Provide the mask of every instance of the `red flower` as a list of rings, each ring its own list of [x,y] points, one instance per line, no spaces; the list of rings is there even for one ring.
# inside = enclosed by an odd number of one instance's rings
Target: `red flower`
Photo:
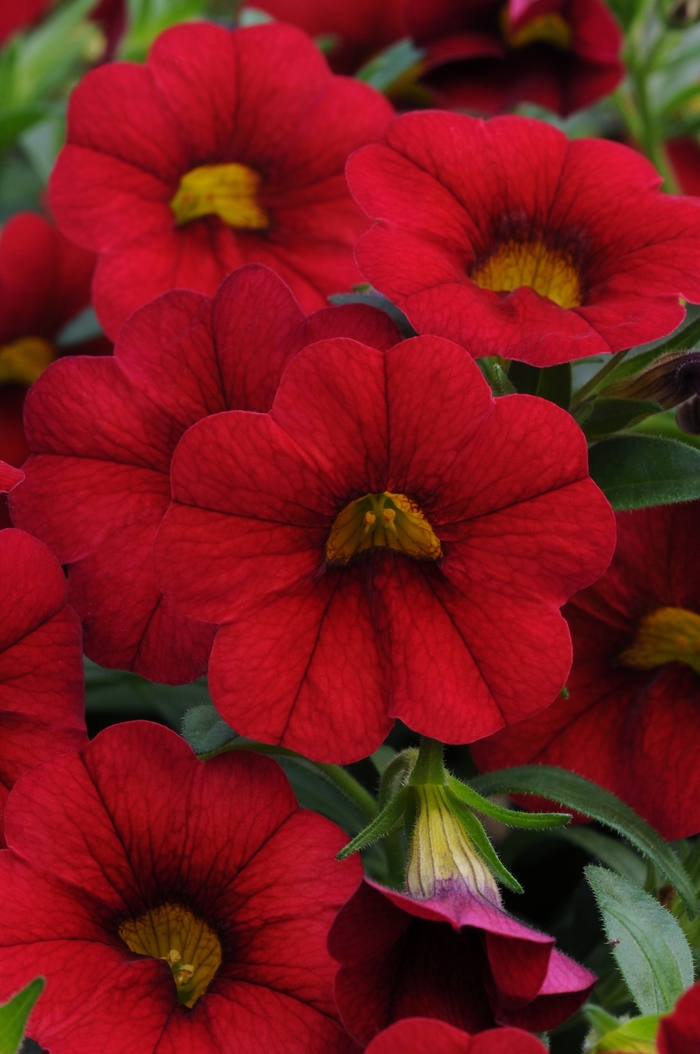
[[[661,1020],[657,1040],[659,1054],[697,1054],[698,1044],[698,1038],[700,1034],[700,981],[684,993],[676,1005],[672,1013]]]
[[[696,202],[659,193],[660,176],[644,158],[623,145],[599,140],[570,141],[551,125],[521,117],[502,117],[483,122],[470,117],[433,111],[403,115],[391,122],[382,143],[365,148],[349,160],[348,177],[354,195],[368,214],[381,221],[360,240],[356,253],[360,268],[375,287],[397,302],[420,332],[432,332],[471,345],[476,355],[498,354],[544,366],[598,353],[615,351],[658,338],[674,329],[685,316],[678,297],[700,302],[700,206]]]
[[[683,192],[690,195],[700,197],[700,144],[694,136],[687,136],[672,140],[665,144],[672,167]]]
[[[504,1028],[483,1032],[473,1037],[439,1020],[424,1018],[409,1018],[398,1022],[379,1034],[368,1046],[366,1054],[545,1054],[546,1049],[537,1038],[518,1029]]]
[[[696,554],[700,519],[700,501],[617,514],[618,546],[609,571],[595,585],[576,595],[564,610],[574,643],[574,663],[567,684],[570,694],[533,719],[474,747],[476,764],[487,769],[530,763],[558,765],[586,776],[620,796],[670,840],[700,832],[700,771],[696,762],[700,748],[700,571]]]
[[[16,32],[29,26],[43,14],[51,5],[54,0],[2,0],[0,7],[0,44]]]
[[[404,13],[405,0],[354,0],[353,4],[341,0],[255,0],[254,7],[265,11],[277,19],[298,26],[312,37],[329,37],[332,45],[327,56],[330,66],[338,74],[352,74],[379,52],[407,35]]]
[[[623,77],[623,68],[619,58],[623,36],[606,6],[599,0],[510,0],[505,5],[499,0],[407,0],[406,21],[417,44],[427,50],[422,81],[428,85],[439,105],[496,113],[526,99],[564,115],[587,106],[611,92]]]
[[[464,350],[436,337],[404,341],[384,353],[349,340],[328,340],[305,349],[287,368],[269,416],[236,412],[208,417],[186,432],[172,460],[173,502],[156,539],[153,564],[165,594],[192,616],[221,623],[210,661],[210,688],[223,717],[245,735],[297,749],[319,760],[351,761],[376,750],[398,716],[413,729],[446,742],[468,742],[548,705],[561,687],[571,662],[567,628],[557,609],[581,580],[592,581],[607,564],[613,546],[613,518],[606,500],[588,477],[584,437],[569,415],[547,402],[520,395],[494,400],[476,364]]]
[[[170,459],[177,442],[188,427],[206,415],[233,408],[263,412],[270,409],[281,373],[289,361],[306,343],[345,332],[384,348],[398,339],[398,333],[386,315],[360,305],[326,308],[306,319],[283,281],[265,267],[250,264],[230,277],[213,300],[201,294],[174,290],[136,313],[121,331],[114,357],[65,359],[48,370],[27,401],[26,422],[33,455],[26,465],[27,481],[13,495],[13,519],[46,542],[69,568],[69,597],[84,623],[86,654],[104,666],[134,669],[150,679],[172,683],[190,681],[205,671],[213,637],[213,627],[183,616],[164,600],[151,568],[151,545],[170,500]]]
[[[332,859],[345,840],[342,832],[325,818],[298,808],[287,780],[275,762],[249,753],[229,753],[201,763],[176,733],[145,721],[111,726],[80,752],[49,761],[26,774],[15,786],[5,810],[8,849],[1,853],[0,998],[4,999],[38,973],[47,977],[47,986],[31,1017],[32,1037],[55,1054],[164,1054],[176,1051],[266,1054],[344,1054],[350,1045],[337,1020],[332,994],[333,965],[325,946],[329,926],[337,910],[356,885],[362,869]]]
[[[10,788],[26,769],[57,754],[78,750],[87,743],[83,702],[84,692],[80,627],[74,612],[66,605],[66,582],[60,566],[45,546],[22,531],[7,529],[0,531],[0,565],[3,569],[0,579],[0,817]],[[3,489],[11,482],[9,466],[0,465]]]
[[[51,202],[60,226],[72,239],[100,254],[94,284],[95,308],[107,332],[113,335],[130,312],[170,288],[183,286],[213,295],[223,278],[245,261],[260,261],[274,268],[288,283],[306,311],[322,307],[327,294],[347,288],[359,278],[350,250],[367,224],[348,192],[343,170],[349,152],[379,137],[393,111],[385,99],[370,86],[332,75],[313,42],[295,28],[277,24],[259,25],[230,32],[213,24],[176,25],[156,39],[147,64],[109,63],[91,72],[76,89],[69,105],[68,144],[60,154],[51,182]]]
[[[469,1032],[479,1032],[498,1024],[513,1025],[537,1032],[549,1029],[567,1018],[584,1002],[596,979],[592,974],[554,948],[554,939],[527,927],[481,897],[462,903],[461,913],[450,912],[450,901],[417,901],[366,879],[336,918],[329,935],[329,950],[342,965],[335,978],[335,1000],[345,1027],[360,1043],[368,1043],[382,1029],[402,1018],[419,1016],[438,1018]]]
[[[90,286],[95,263],[95,256],[72,244],[46,220],[35,213],[25,212],[13,216],[4,227],[0,236],[0,458],[14,465],[21,465],[29,453],[22,426],[22,408],[27,388],[51,361],[61,354],[106,352],[110,345],[104,340],[93,341],[62,348],[56,345],[56,339],[65,325],[87,307],[90,301]]]
[[[89,16],[91,20],[97,23],[105,33],[106,41],[106,48],[105,57],[112,58],[125,32],[127,21],[126,0],[100,0]]]

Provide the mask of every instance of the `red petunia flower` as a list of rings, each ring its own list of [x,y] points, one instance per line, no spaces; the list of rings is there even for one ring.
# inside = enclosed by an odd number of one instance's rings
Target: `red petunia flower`
[[[51,204],[60,226],[70,238],[100,254],[94,284],[95,310],[111,336],[131,312],[168,289],[181,286],[213,295],[223,278],[244,262],[258,261],[269,265],[288,282],[305,311],[325,305],[326,295],[349,287],[359,279],[351,249],[367,223],[348,192],[343,169],[349,152],[379,138],[392,113],[391,105],[369,85],[332,75],[316,46],[296,28],[274,23],[231,31],[206,23],[175,26],[156,39],[146,65],[111,63],[89,73],[74,92],[69,105],[68,142],[59,156],[50,185]]]
[[[48,10],[54,0],[2,0],[0,7],[0,45],[4,43],[10,36],[30,25]]]
[[[367,1048],[367,1054],[545,1054],[546,1049],[540,1041],[532,1035],[518,1029],[502,1028],[491,1030],[472,1036],[442,1021],[426,1018],[407,1018],[392,1025],[375,1037]]]
[[[678,1001],[672,1013],[661,1020],[657,1037],[657,1043],[659,1054],[697,1054],[698,1042],[700,1035],[700,981],[685,992]]]
[[[665,144],[672,167],[683,192],[690,195],[700,197],[700,142],[692,135],[671,140]]]
[[[175,683],[191,680],[205,671],[215,629],[182,615],[164,600],[151,568],[151,545],[170,500],[170,459],[178,441],[187,428],[202,417],[230,409],[269,410],[284,367],[306,343],[343,333],[385,348],[398,340],[398,333],[385,314],[361,305],[326,308],[306,318],[283,282],[267,268],[251,264],[230,276],[214,299],[200,294],[174,290],[136,313],[121,331],[114,357],[65,359],[51,368],[35,387],[27,401],[26,424],[33,455],[26,464],[27,481],[12,494],[13,519],[46,542],[69,568],[69,598],[83,620],[87,655],[104,666],[132,669],[153,680]]]
[[[620,796],[670,840],[700,832],[700,774],[697,763],[700,741],[700,571],[697,558],[697,540],[700,529],[700,501],[664,506],[617,514],[618,546],[609,570],[597,583],[574,597],[564,610],[573,638],[574,663],[567,683],[569,698],[557,700],[547,711],[474,747],[476,763],[485,770],[527,763],[555,764],[580,773]]]
[[[565,115],[582,108],[613,91],[625,72],[619,57],[623,41],[622,34],[605,4],[597,0],[510,0],[506,3],[496,0],[406,0],[406,22],[417,44],[427,50],[421,82],[429,87],[438,105],[495,113],[526,99]]]
[[[434,333],[467,344],[475,355],[497,354],[545,366],[599,353],[615,351],[661,337],[675,328],[685,316],[678,296],[700,303],[700,202],[660,193],[660,178],[650,163],[628,147],[601,140],[570,140],[549,124],[521,117],[501,117],[485,122],[465,116],[434,111],[402,115],[391,123],[382,142],[359,151],[348,162],[348,178],[353,194],[368,214],[380,222],[360,240],[355,253],[364,276],[402,308],[418,331]]]
[[[460,912],[451,911],[452,903],[438,899],[420,901],[365,880],[336,918],[329,935],[329,948],[334,958],[342,964],[336,976],[335,999],[345,1027],[362,1044],[395,1021],[414,1016],[438,1018],[468,1032],[480,1032],[500,1023],[542,1032],[568,1018],[584,1002],[597,978],[554,948],[553,938],[527,927],[481,897],[464,903]]]
[[[571,417],[550,403],[521,395],[494,400],[479,370],[465,350],[439,338],[425,337],[402,342],[384,353],[350,340],[325,340],[305,349],[287,368],[269,416],[232,412],[206,418],[184,434],[172,461],[173,502],[156,539],[153,565],[166,596],[192,616],[221,623],[210,661],[209,687],[223,717],[242,734],[296,749],[319,760],[352,761],[377,749],[398,716],[415,730],[446,742],[467,742],[548,705],[562,686],[571,661],[568,631],[558,609],[578,582],[594,580],[608,563],[613,546],[613,517],[606,500],[588,477],[585,441]]]
[[[62,354],[107,352],[110,346],[107,341],[98,339],[66,347],[57,346],[56,339],[65,325],[87,307],[90,301],[90,288],[95,262],[95,256],[72,244],[48,221],[35,213],[25,212],[13,216],[3,228],[0,238],[0,458],[14,465],[21,465],[29,453],[22,426],[22,409],[27,389],[49,363]]]
[[[15,785],[5,810],[7,849],[0,854],[0,965],[0,996],[3,1000],[34,976],[45,975],[48,984],[30,1019],[32,1037],[55,1054],[173,1054],[177,1051],[219,1054],[344,1054],[350,1045],[338,1021],[332,994],[333,964],[325,946],[330,923],[361,877],[361,865],[339,864],[332,859],[344,841],[343,833],[325,817],[300,809],[278,764],[251,753],[229,753],[202,763],[176,733],[148,722],[131,722],[108,728],[78,754],[66,755],[34,768]]]
[[[80,750],[87,742],[84,717],[84,689],[80,627],[76,615],[66,603],[66,583],[60,565],[43,544],[18,529],[0,530],[0,722],[0,817],[11,786],[26,769],[57,754]],[[3,489],[12,483],[10,466],[0,465],[0,484]]]
[[[250,5],[268,13],[276,19],[299,27],[311,36],[328,38],[331,46],[327,56],[331,69],[340,74],[352,74],[384,48],[406,36],[408,32],[404,16],[405,0],[354,0],[353,4],[338,0],[256,0]]]

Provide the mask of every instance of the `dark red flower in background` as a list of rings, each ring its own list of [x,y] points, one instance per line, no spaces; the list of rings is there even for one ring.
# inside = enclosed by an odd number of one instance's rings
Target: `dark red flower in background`
[[[0,724],[0,816],[10,788],[25,770],[58,754],[80,750],[87,742],[84,717],[84,689],[80,627],[76,615],[66,603],[66,582],[60,566],[46,547],[20,530],[0,530]],[[11,482],[9,466],[0,466],[0,484],[3,489]]]
[[[328,294],[348,288],[359,279],[351,247],[368,224],[348,192],[343,169],[349,152],[378,138],[392,113],[391,105],[369,85],[332,75],[316,46],[296,28],[279,24],[258,25],[230,32],[212,24],[176,25],[156,39],[146,65],[113,62],[87,74],[70,99],[67,144],[59,156],[50,185],[52,207],[63,231],[76,242],[100,254],[93,288],[95,310],[111,336],[131,312],[168,289],[181,286],[213,295],[224,277],[240,265],[255,260],[269,265],[288,282],[305,311],[323,307]]]
[[[528,763],[554,764],[578,772],[620,796],[669,840],[700,832],[700,772],[697,761],[700,750],[700,568],[697,557],[697,542],[700,531],[700,501],[686,504],[664,506],[617,514],[618,544],[610,569],[597,583],[574,597],[564,610],[573,638],[574,663],[567,683],[569,698],[560,698],[545,712],[474,746],[475,761],[482,769],[492,769]]]
[[[581,139],[573,141],[548,124],[521,117],[499,117],[486,122],[460,115],[434,111],[402,115],[391,123],[382,142],[359,151],[348,162],[348,178],[354,195],[370,217],[380,221],[359,242],[355,253],[361,270],[370,283],[397,303],[419,332],[436,333],[467,345],[475,356],[495,354],[543,366],[633,346],[662,336],[674,329],[685,316],[678,296],[700,302],[700,203],[660,193],[658,172],[635,151],[614,142]]]
[[[622,44],[621,32],[605,4],[597,0],[510,0],[504,4],[499,0],[407,0],[405,5],[408,28],[418,46],[426,49],[421,82],[430,88],[437,105],[495,113],[526,99],[564,115],[587,106],[611,92],[623,77],[623,67],[619,57]]]
[[[366,879],[336,918],[329,935],[329,948],[334,958],[342,964],[335,978],[335,1000],[345,1027],[360,1043],[367,1043],[384,1028],[405,1017],[436,1017],[468,1032],[479,1032],[503,1023],[538,1032],[549,1029],[569,1017],[584,1001],[596,980],[595,976],[554,948],[554,939],[527,927],[484,900],[473,899],[459,917],[453,915],[443,900],[418,901]]]
[[[360,879],[361,865],[333,861],[345,838],[334,824],[314,813],[299,809],[287,779],[275,762],[247,752],[229,753],[201,763],[179,735],[149,722],[132,722],[110,727],[80,752],[49,761],[26,774],[14,787],[4,813],[9,849],[0,853],[0,901],[3,923],[0,933],[0,999],[4,1000],[36,975],[46,976],[47,986],[31,1017],[31,1035],[54,1054],[150,1054],[180,1051],[219,1054],[344,1054],[351,1044],[339,1025],[332,995],[333,963],[325,947],[329,925]]]
[[[659,1054],[697,1054],[698,1042],[700,1035],[700,981],[683,994],[671,1014],[662,1018],[657,1037],[657,1043]]]
[[[378,1035],[367,1047],[367,1054],[545,1054],[546,1049],[537,1038],[521,1030],[509,1028],[491,1030],[472,1036],[442,1021],[426,1018],[407,1018],[396,1023]]]
[[[669,141],[665,145],[674,172],[683,192],[700,198],[700,143],[695,136],[686,136]]]
[[[105,353],[111,347],[105,339],[99,339],[60,348],[55,341],[64,326],[89,305],[91,282],[96,256],[72,244],[48,221],[35,213],[25,212],[12,216],[0,233],[0,458],[14,465],[21,465],[29,453],[22,426],[22,409],[27,389],[49,363],[62,354]]]
[[[325,340],[305,349],[285,371],[270,415],[235,412],[210,416],[186,432],[173,457],[173,502],[156,539],[153,565],[166,597],[192,616],[221,624],[210,660],[209,687],[223,718],[242,734],[296,749],[319,760],[347,763],[378,748],[397,716],[415,730],[446,742],[468,742],[550,704],[565,680],[571,657],[568,631],[558,609],[579,582],[595,579],[606,567],[613,548],[613,517],[607,502],[588,476],[585,439],[572,418],[549,402],[519,395],[494,400],[481,372],[464,349],[432,336],[402,342],[385,353],[350,340]]]
[[[0,44],[4,43],[10,36],[30,25],[48,10],[54,0],[2,0],[0,7]]]
[[[33,455],[26,465],[27,481],[13,495],[14,520],[45,541],[69,568],[69,595],[84,624],[86,654],[104,666],[133,669],[153,680],[175,683],[191,680],[205,672],[214,628],[179,614],[163,597],[150,568],[153,539],[170,500],[170,459],[178,441],[187,428],[202,417],[230,409],[269,410],[283,369],[306,343],[343,333],[385,348],[400,338],[386,315],[362,305],[326,308],[306,318],[283,281],[265,267],[251,264],[230,277],[213,300],[201,294],[174,290],[141,310],[122,328],[114,357],[63,360],[50,369],[33,390],[27,404],[26,422]]]
[[[351,3],[341,0],[255,0],[250,6],[265,11],[278,20],[296,25],[313,37],[326,38],[330,46],[327,55],[330,68],[338,74],[352,74],[383,49],[408,35],[404,14],[405,0],[355,0]]]

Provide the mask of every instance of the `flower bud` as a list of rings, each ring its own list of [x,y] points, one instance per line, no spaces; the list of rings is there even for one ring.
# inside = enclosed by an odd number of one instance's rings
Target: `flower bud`
[[[664,409],[672,408],[696,395],[700,394],[700,351],[669,354],[662,357],[640,372],[611,385],[605,391],[606,396],[652,401],[657,403]]]
[[[693,396],[680,404],[677,408],[675,417],[677,426],[681,431],[691,435],[700,435],[700,399],[697,394]]]
[[[416,818],[409,846],[406,879],[407,893],[416,899],[470,898],[479,895],[500,908],[501,902],[496,881],[450,804],[448,788],[443,785],[424,784],[414,786]]]

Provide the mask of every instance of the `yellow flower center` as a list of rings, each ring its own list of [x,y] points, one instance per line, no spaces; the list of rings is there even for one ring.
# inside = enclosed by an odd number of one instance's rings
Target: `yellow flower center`
[[[511,28],[508,3],[501,8],[500,15],[501,30],[504,41],[509,48],[518,49],[537,42],[547,43],[563,50],[569,50],[573,41],[573,32],[571,27],[559,13],[553,12],[541,15],[515,31]]]
[[[43,371],[57,356],[55,348],[49,341],[39,337],[27,336],[18,339],[5,345],[0,345],[0,384],[15,383],[30,385],[38,378]]]
[[[633,643],[619,655],[622,662],[637,669],[648,670],[672,662],[680,662],[686,664],[700,674],[700,615],[682,608],[666,607],[654,611],[642,619]]]
[[[476,264],[469,276],[479,287],[497,292],[510,292],[524,286],[530,287],[538,294],[549,299],[561,307],[567,309],[580,306],[582,301],[578,270],[568,256],[561,252],[549,248],[541,241],[512,241],[504,243],[486,259]]]
[[[178,903],[165,903],[134,919],[127,919],[119,926],[119,936],[132,952],[168,962],[172,971],[179,1002],[191,1008],[211,983],[222,961],[222,951],[219,938],[206,922],[199,918],[189,909]]]
[[[354,556],[374,546],[385,547],[404,553],[418,559],[439,559],[442,555],[440,542],[420,508],[404,494],[384,492],[377,494],[369,494],[348,504],[337,516],[332,526],[326,545],[326,560],[346,563]]]
[[[237,163],[200,166],[184,175],[170,205],[178,227],[206,215],[217,215],[228,225],[234,228],[255,230],[266,229],[270,224],[268,214],[259,204],[257,199],[260,177],[253,169]]]

